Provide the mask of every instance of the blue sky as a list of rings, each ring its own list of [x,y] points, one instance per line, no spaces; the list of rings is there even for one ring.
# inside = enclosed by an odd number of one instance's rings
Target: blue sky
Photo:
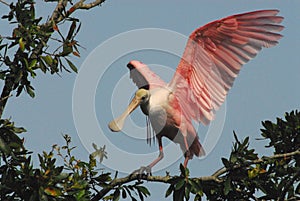
[[[224,128],[215,148],[209,153],[205,159],[195,159],[188,163],[192,176],[200,176],[209,175],[221,167],[221,157],[228,157],[230,152],[233,139],[232,131],[235,130],[240,138],[250,136],[251,141],[250,145],[262,154],[272,154],[271,150],[265,151],[264,146],[267,142],[254,140],[260,136],[261,121],[268,119],[273,121],[277,117],[283,117],[284,113],[300,108],[300,93],[298,88],[300,77],[300,41],[299,16],[300,1],[248,1],[191,1],[177,1],[166,0],[162,3],[158,1],[112,1],[108,0],[102,6],[89,11],[80,11],[75,14],[81,19],[82,27],[77,39],[85,49],[81,49],[81,58],[73,60],[79,68],[97,46],[118,34],[135,29],[156,28],[171,30],[187,36],[196,28],[214,20],[234,14],[261,9],[280,9],[280,15],[286,17],[282,24],[286,27],[282,32],[283,36],[278,46],[269,49],[265,49],[253,60],[244,66],[234,84],[227,97]],[[73,143],[77,146],[75,153],[79,158],[87,159],[89,154],[81,139],[97,135],[91,130],[86,130],[86,136],[77,132],[73,117],[72,106],[73,90],[77,74],[62,73],[62,77],[41,74],[32,81],[36,91],[36,98],[32,99],[25,94],[18,98],[12,97],[9,101],[3,117],[11,117],[17,125],[25,127],[29,132],[25,135],[25,143],[28,149],[38,153],[44,150],[50,150],[52,145],[63,143],[62,133],[67,133],[72,136]],[[144,140],[138,139],[137,135],[133,137],[120,133],[111,133],[106,125],[113,118],[112,109],[117,114],[121,113],[136,89],[129,78],[126,66],[127,62],[132,59],[137,59],[147,63],[157,64],[175,69],[179,60],[178,56],[154,50],[145,50],[122,55],[114,61],[97,84],[95,98],[95,114],[104,135],[119,148],[127,152],[136,154],[152,152],[156,156],[157,144],[149,148]],[[157,200],[163,196],[167,186],[149,184],[152,195],[148,200]],[[127,124],[135,123],[142,128],[145,124],[144,115],[139,111],[135,111]],[[181,158],[172,165],[155,173],[157,175],[162,175],[168,170],[173,174],[179,174],[178,166],[184,160]],[[111,96],[113,88],[121,78],[123,84],[130,88],[119,96],[115,94]],[[36,14],[46,17],[49,13],[50,7],[38,5],[41,10]],[[200,127],[199,132],[200,139],[202,139],[207,128]],[[173,74],[161,73],[166,81],[171,78]],[[0,8],[2,14],[8,10],[1,3]],[[98,55],[99,62],[106,59]],[[124,162],[134,160],[134,156]],[[170,145],[166,139],[163,144]],[[98,66],[98,68],[107,68],[107,66]],[[139,134],[145,136],[145,130]],[[165,156],[174,154],[165,152]],[[102,146],[101,142],[97,142],[98,146]],[[112,157],[109,152],[107,156]],[[1,22],[1,27],[5,25]]]

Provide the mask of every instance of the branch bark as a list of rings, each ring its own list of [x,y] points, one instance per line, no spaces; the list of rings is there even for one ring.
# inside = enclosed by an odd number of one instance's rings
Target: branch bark
[[[90,3],[84,4],[85,0],[80,0],[80,1],[75,4],[74,4],[73,8],[76,9],[88,9],[92,8],[96,6],[100,6],[101,4],[105,2],[105,0],[95,0],[95,1]]]

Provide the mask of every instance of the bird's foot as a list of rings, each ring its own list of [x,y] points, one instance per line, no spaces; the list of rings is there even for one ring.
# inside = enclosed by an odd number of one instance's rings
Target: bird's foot
[[[147,166],[143,166],[138,169],[133,171],[132,174],[136,174],[141,175],[146,174],[148,176],[152,176],[151,169],[151,167]]]

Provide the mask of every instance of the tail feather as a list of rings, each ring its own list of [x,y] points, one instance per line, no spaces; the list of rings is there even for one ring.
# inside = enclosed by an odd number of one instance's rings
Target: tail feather
[[[189,150],[191,153],[192,154],[196,155],[198,157],[203,156],[205,155],[205,151],[200,142],[199,143],[199,139],[200,138],[196,137],[190,147]]]

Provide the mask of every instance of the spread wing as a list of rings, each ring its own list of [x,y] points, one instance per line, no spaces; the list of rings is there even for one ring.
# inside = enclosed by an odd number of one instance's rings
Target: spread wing
[[[127,66],[130,70],[130,77],[137,86],[139,88],[143,88],[149,90],[157,87],[161,87],[166,86],[166,83],[157,75],[149,69],[147,65],[139,61],[137,61],[133,60],[128,63]]]
[[[169,85],[173,91],[182,107],[182,110],[187,117],[192,118],[205,124],[208,124],[213,119],[215,111],[220,107],[239,72],[242,66],[255,56],[264,47],[271,47],[277,44],[282,35],[278,34],[284,27],[278,24],[282,23],[283,17],[277,15],[279,10],[263,10],[230,16],[210,23],[195,30],[189,37],[183,56]]]

